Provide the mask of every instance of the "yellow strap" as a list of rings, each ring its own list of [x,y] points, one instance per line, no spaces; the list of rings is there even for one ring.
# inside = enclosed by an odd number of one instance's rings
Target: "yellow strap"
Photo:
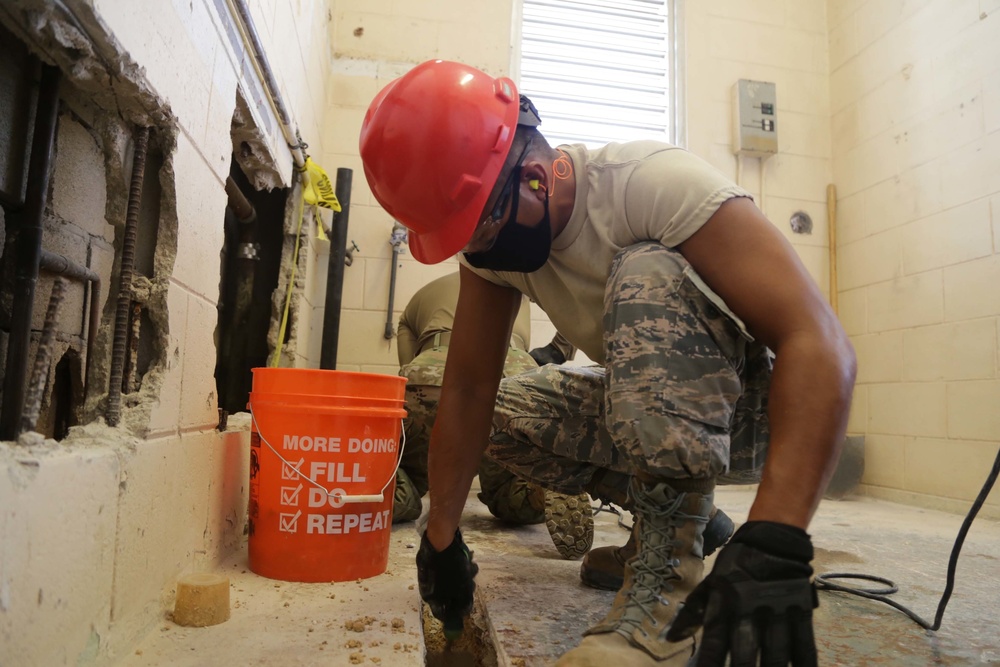
[[[271,362],[269,367],[275,368],[279,367],[284,338],[287,326],[291,299],[295,281],[303,220],[305,198],[304,193],[306,184],[303,182],[303,196],[300,198],[296,238],[293,255],[291,273],[289,280],[277,342]]]
[[[314,212],[314,217],[316,222],[317,230],[317,239],[324,241],[330,241],[325,231],[322,220],[322,217]]]

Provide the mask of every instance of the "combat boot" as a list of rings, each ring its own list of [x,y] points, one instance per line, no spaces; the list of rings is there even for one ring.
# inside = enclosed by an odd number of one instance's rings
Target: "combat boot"
[[[606,667],[610,664],[620,667],[683,667],[695,653],[695,637],[674,643],[666,640],[665,635],[685,598],[701,580],[703,571],[703,532],[712,507],[714,480],[675,480],[646,483],[633,480],[631,487],[633,511],[637,524],[638,553],[626,563],[624,583],[605,619],[589,630],[579,646],[560,657],[555,667]]]
[[[420,495],[409,476],[403,469],[399,467],[397,471],[392,514],[392,523],[398,523],[412,521],[418,518],[422,511],[422,504]]]
[[[623,584],[625,563],[637,553],[637,528],[634,524],[629,538],[625,545],[619,547],[611,546],[596,548],[587,553],[582,562],[580,575],[582,583],[595,589],[618,591]],[[717,508],[713,508],[703,534],[703,552],[705,557],[712,555],[717,549],[725,544],[733,534],[735,527],[730,517]]]

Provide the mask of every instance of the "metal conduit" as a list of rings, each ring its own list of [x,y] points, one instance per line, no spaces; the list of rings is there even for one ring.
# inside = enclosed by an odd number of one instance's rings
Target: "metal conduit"
[[[109,425],[116,427],[120,419],[124,364],[128,341],[128,326],[129,314],[132,297],[132,280],[141,196],[149,134],[149,127],[141,127],[136,138],[132,172],[122,249],[119,289],[116,312],[106,420]]]
[[[88,394],[90,384],[91,368],[101,317],[101,306],[100,302],[101,288],[101,280],[99,275],[91,269],[79,265],[64,256],[41,249],[40,268],[49,272],[77,281],[89,283],[90,287],[90,297],[84,380],[84,396]]]
[[[228,198],[228,204],[238,218],[239,222],[244,223],[252,222],[255,218],[255,210],[253,206],[246,197],[232,177],[227,177],[225,188]]]
[[[397,269],[399,256],[402,252],[402,245],[406,242],[407,236],[406,228],[398,222],[395,222],[391,233],[390,242],[392,246],[392,260],[388,302],[385,326],[383,335],[386,340],[391,340],[395,334],[395,327],[393,319],[395,290],[397,277]]]
[[[235,10],[235,16],[242,29],[242,35],[244,43],[251,52],[252,58],[260,73],[265,87],[279,120],[283,133],[296,165],[301,169],[305,164],[305,158],[302,148],[301,140],[296,129],[292,125],[292,121],[285,105],[254,23],[246,0],[230,0],[231,5]]]
[[[10,328],[3,386],[3,398],[0,410],[0,440],[15,440],[20,434],[20,422],[24,407],[34,298],[39,269],[42,239],[42,221],[49,189],[51,165],[58,118],[60,71],[55,66],[42,65],[35,124],[30,156],[24,214],[18,236],[15,256],[16,260]]]

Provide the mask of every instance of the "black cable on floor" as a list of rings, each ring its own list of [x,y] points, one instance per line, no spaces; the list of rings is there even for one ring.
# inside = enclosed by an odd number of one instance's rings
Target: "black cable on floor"
[[[984,503],[1000,474],[1000,451],[998,451],[992,470],[965,518],[959,531],[950,556],[948,566],[946,587],[939,602],[934,622],[930,623],[906,607],[886,597],[898,591],[898,587],[890,580],[866,574],[834,573],[819,575],[815,578],[816,589],[848,593],[885,603],[903,612],[922,627],[930,631],[936,631],[941,627],[943,615],[953,591],[958,558],[965,539],[973,521]],[[831,582],[830,579],[853,579],[878,582],[887,585],[886,589],[866,589],[849,587]]]
[[[597,505],[592,507],[592,512],[594,516],[601,512],[608,512],[617,516],[617,521],[618,525],[627,531],[631,531],[633,526],[631,525],[627,525],[624,520],[623,511],[611,504],[598,501]]]

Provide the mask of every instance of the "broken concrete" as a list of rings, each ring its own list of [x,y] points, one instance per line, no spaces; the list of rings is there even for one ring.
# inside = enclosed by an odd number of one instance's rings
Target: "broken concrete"
[[[261,131],[257,126],[242,93],[237,91],[236,109],[232,119],[231,134],[234,157],[255,189],[269,191],[275,188],[284,187],[282,175],[274,163],[273,157]]]

